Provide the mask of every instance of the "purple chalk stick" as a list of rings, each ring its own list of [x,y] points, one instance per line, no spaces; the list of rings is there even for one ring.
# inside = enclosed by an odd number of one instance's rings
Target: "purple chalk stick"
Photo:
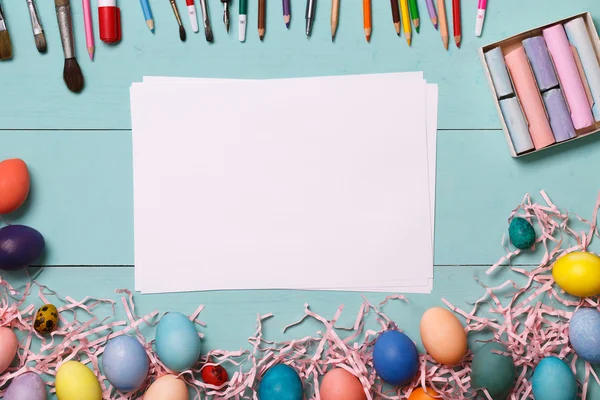
[[[558,142],[564,141],[575,137],[576,134],[574,126],[562,92],[560,89],[552,89],[542,94],[546,109],[548,114],[551,127],[556,140]]]
[[[543,92],[558,87],[559,83],[545,40],[542,36],[536,36],[523,40],[523,45],[532,68],[539,88]]]

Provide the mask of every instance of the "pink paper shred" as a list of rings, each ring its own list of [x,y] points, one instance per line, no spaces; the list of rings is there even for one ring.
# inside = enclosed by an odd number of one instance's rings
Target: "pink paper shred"
[[[320,400],[319,389],[320,378],[332,368],[343,368],[358,378],[363,386],[367,399],[405,399],[418,387],[432,386],[443,399],[469,399],[479,395],[490,398],[487,392],[474,392],[470,384],[470,365],[473,356],[470,350],[457,366],[438,365],[428,354],[420,354],[419,372],[410,384],[400,388],[393,388],[383,384],[374,371],[372,359],[373,345],[379,333],[388,329],[401,329],[381,310],[388,301],[400,301],[410,306],[407,298],[399,294],[389,296],[379,304],[373,304],[364,298],[352,327],[336,326],[344,308],[342,304],[330,320],[312,311],[308,304],[304,304],[304,317],[285,327],[284,332],[310,318],[323,326],[314,335],[283,342],[269,341],[263,337],[262,322],[274,315],[258,315],[255,334],[248,339],[250,349],[234,351],[213,350],[204,355],[195,368],[178,374],[168,370],[158,359],[151,342],[142,333],[141,326],[154,326],[160,318],[156,311],[141,317],[136,314],[133,294],[127,289],[117,289],[121,301],[88,297],[78,301],[68,297],[63,298],[33,278],[21,288],[15,288],[0,277],[0,325],[19,332],[20,343],[16,362],[0,378],[0,398],[13,378],[29,371],[44,375],[53,393],[53,377],[61,365],[70,360],[78,360],[91,367],[101,384],[104,399],[138,399],[156,378],[169,373],[180,376],[190,387],[195,399],[258,399],[257,390],[262,375],[273,365],[283,363],[292,366],[299,374],[305,384],[306,399]],[[488,287],[475,278],[485,292],[469,310],[462,310],[443,298],[443,303],[465,321],[465,332],[486,332],[507,348],[517,367],[518,377],[509,399],[533,399],[530,379],[534,368],[542,358],[552,355],[565,359],[576,373],[577,356],[568,341],[568,321],[578,307],[593,307],[600,310],[598,298],[570,299],[555,285],[551,273],[552,264],[559,257],[573,251],[587,250],[593,237],[598,235],[596,220],[600,202],[600,194],[590,221],[558,209],[542,190],[543,204],[533,203],[529,194],[510,215],[509,220],[518,216],[526,219],[539,229],[536,245],[545,249],[538,267],[530,270],[510,266],[510,262],[523,251],[509,249],[505,235],[501,241],[507,253],[486,272],[490,275],[507,262],[511,271],[526,280],[521,286],[512,279],[494,287]],[[135,336],[144,347],[150,361],[150,374],[141,389],[133,393],[119,393],[100,372],[99,359],[108,340],[123,334]],[[40,336],[33,328],[35,307],[26,300],[36,291],[42,302],[60,305],[60,327],[49,336]],[[230,381],[220,387],[205,384],[200,378],[201,369],[208,365],[222,365],[230,372]],[[584,362],[583,380],[579,383],[582,399],[586,399],[590,375],[600,384],[600,380],[588,362]],[[189,318],[204,331],[204,324],[197,319],[205,306],[200,305]],[[100,307],[110,307],[111,315],[101,321],[96,315]],[[366,327],[368,315],[373,315],[379,323],[377,331]],[[116,306],[123,307],[127,319],[115,321]],[[574,219],[588,227],[578,233],[570,225]],[[35,340],[36,352],[31,348]]]

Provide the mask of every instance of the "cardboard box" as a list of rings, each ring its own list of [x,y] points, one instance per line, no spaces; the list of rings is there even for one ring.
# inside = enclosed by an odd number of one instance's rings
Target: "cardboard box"
[[[488,51],[496,47],[501,47],[504,53],[517,45],[529,37],[542,35],[542,29],[558,24],[563,24],[579,17],[583,17],[597,57],[600,63],[600,39],[590,12],[579,14],[538,27],[532,29],[515,35],[500,41],[486,45],[480,48],[479,53],[483,68],[486,75],[497,111],[508,145],[511,156],[515,158],[535,153],[546,149],[555,147],[592,134],[600,132],[600,121],[591,126],[576,131],[577,137],[539,149],[517,154],[514,147],[507,128],[500,106],[498,98],[484,54]]]

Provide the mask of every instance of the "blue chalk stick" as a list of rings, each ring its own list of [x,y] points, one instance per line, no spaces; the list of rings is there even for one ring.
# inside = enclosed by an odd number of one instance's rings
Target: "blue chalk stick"
[[[545,40],[543,36],[535,36],[526,39],[522,42],[529,61],[535,76],[539,89],[543,92],[550,89],[558,87],[559,83]]]
[[[499,100],[500,107],[514,147],[517,154],[518,154],[535,149],[530,135],[528,125],[520,105],[516,97]]]
[[[485,53],[485,57],[492,79],[497,96],[500,99],[513,95],[514,95],[514,91],[508,72],[502,51],[499,47],[497,47]]]
[[[542,95],[553,133],[557,142],[564,141],[575,137],[576,135],[575,129],[564,97],[562,91],[559,89],[552,89],[542,94]]]

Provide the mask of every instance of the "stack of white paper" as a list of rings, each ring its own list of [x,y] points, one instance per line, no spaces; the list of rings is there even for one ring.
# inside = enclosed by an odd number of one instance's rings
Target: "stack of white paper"
[[[421,72],[367,75],[263,80],[258,81],[149,77],[131,86],[131,106],[133,139],[135,256],[135,288],[142,293],[253,289],[334,290],[429,293],[432,287],[437,107],[437,86],[425,83]]]

